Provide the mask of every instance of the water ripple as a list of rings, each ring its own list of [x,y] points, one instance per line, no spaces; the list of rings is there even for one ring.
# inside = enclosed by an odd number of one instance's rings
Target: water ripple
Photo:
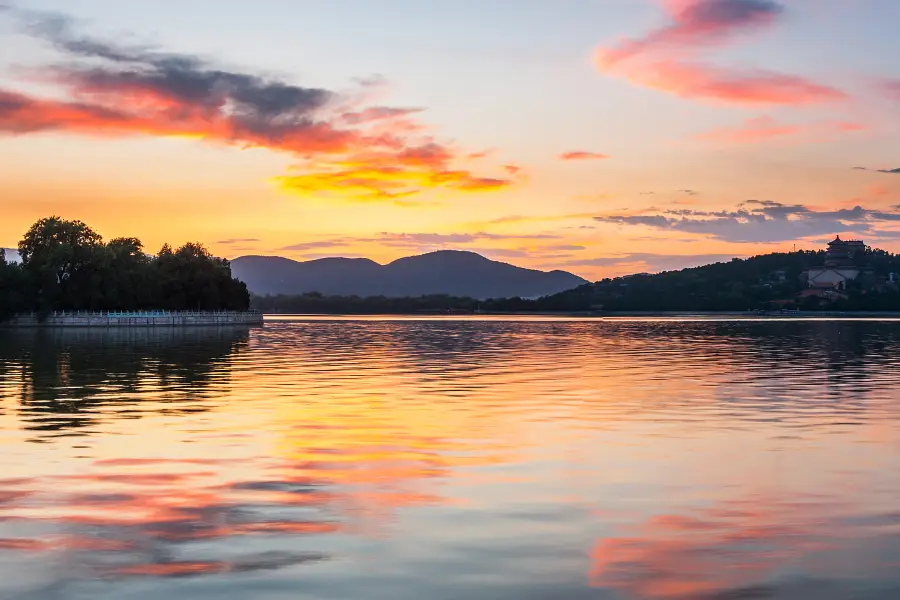
[[[900,322],[674,319],[532,319],[283,318],[256,329],[0,331],[0,596],[31,598],[295,598],[299,589],[309,598],[587,598],[688,599],[900,597],[900,521],[895,500],[900,494]]]

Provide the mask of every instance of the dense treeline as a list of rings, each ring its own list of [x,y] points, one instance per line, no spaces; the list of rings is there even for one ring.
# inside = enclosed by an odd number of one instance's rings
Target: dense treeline
[[[891,272],[900,276],[900,256],[877,250],[868,250],[858,260],[868,266],[869,272],[850,285],[846,299],[831,301],[815,297],[801,298],[800,293],[808,288],[802,272],[824,263],[825,252],[805,251],[771,254],[653,275],[643,274],[604,280],[538,299],[507,298],[482,300],[447,296],[425,296],[417,298],[357,297],[326,296],[316,293],[293,296],[253,296],[253,308],[269,313],[344,314],[401,314],[469,312],[586,312],[594,311],[653,312],[676,311],[739,311],[783,308],[809,310],[850,311],[900,311],[900,293],[895,286],[883,285]]]
[[[536,310],[553,311],[576,311],[601,309],[605,311],[742,311],[750,309],[790,309],[844,311],[900,311],[900,294],[896,287],[883,284],[892,272],[900,275],[900,256],[883,251],[869,249],[858,260],[868,266],[869,272],[850,284],[847,299],[831,301],[815,297],[801,297],[801,293],[808,287],[802,273],[810,268],[822,265],[825,259],[825,252],[803,251],[788,253],[777,253],[652,275],[643,274],[604,280],[540,299],[533,303]]]
[[[146,254],[138,238],[117,238],[105,243],[100,235],[82,222],[51,217],[35,222],[17,246],[22,263],[12,264],[0,253],[0,318],[19,312],[35,312],[46,314],[56,310],[128,310],[151,309],[180,310],[248,310],[249,294],[245,284],[233,278],[228,260],[212,256],[201,244],[188,243],[175,250],[166,245],[154,256]]]

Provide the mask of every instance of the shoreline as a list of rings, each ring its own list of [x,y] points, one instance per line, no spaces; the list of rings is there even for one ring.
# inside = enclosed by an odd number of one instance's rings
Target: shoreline
[[[254,311],[243,312],[235,311],[112,311],[95,312],[61,311],[49,315],[42,321],[35,314],[17,315],[6,321],[0,323],[0,329],[45,328],[100,328],[197,327],[242,325],[264,325],[264,314]]]

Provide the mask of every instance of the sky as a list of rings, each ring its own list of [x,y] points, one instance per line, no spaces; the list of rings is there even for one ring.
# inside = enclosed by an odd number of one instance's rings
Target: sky
[[[523,267],[567,270],[590,279],[683,267],[795,248],[820,248],[837,234],[900,252],[900,36],[900,3],[895,0],[440,0],[301,0],[118,2],[107,0],[0,0],[0,246],[13,247],[34,220],[52,214],[85,221],[105,237],[136,236],[153,252],[166,242],[200,241],[220,256],[277,255],[302,260],[331,256],[368,257],[380,262],[439,249],[469,250]]]

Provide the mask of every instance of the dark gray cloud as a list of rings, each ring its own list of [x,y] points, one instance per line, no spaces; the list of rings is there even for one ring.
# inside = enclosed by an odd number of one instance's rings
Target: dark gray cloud
[[[78,32],[77,23],[71,18],[62,14],[8,8],[6,12],[10,13],[26,33],[45,41],[74,61],[55,66],[51,71],[57,79],[73,88],[81,98],[94,99],[105,95],[119,97],[123,95],[163,107],[168,120],[181,122],[202,119],[227,118],[234,138],[250,135],[272,137],[293,133],[299,128],[315,126],[315,113],[334,98],[333,92],[320,88],[304,87],[252,74],[214,68],[200,57],[159,51],[150,47],[122,44],[87,36]],[[92,115],[103,121],[115,120],[115,113]],[[10,112],[12,99],[4,98],[0,111]],[[93,105],[83,105],[84,110],[95,111],[109,110]]]
[[[106,60],[107,64],[101,67],[85,68],[70,65],[59,69],[60,75],[89,92],[117,91],[124,89],[136,94],[147,94],[179,104],[217,112],[225,109],[244,126],[259,133],[271,133],[281,128],[296,126],[309,118],[311,112],[325,105],[334,95],[325,89],[302,87],[250,74],[211,68],[199,57],[174,53],[161,52],[145,47],[119,45],[78,34],[71,18],[57,14],[27,13],[27,28],[32,34],[44,39],[60,50],[74,57]]]
[[[784,205],[776,202],[755,200],[743,203],[734,210],[716,211],[669,210],[657,215],[612,215],[594,217],[598,222],[634,226],[646,226],[661,230],[706,235],[722,241],[737,242],[772,243],[813,236],[849,232],[859,235],[878,235],[880,231],[877,225],[900,220],[900,212],[894,212],[866,209],[860,206],[832,211],[818,211],[802,205]]]
[[[747,23],[756,21],[763,17],[779,15],[785,9],[780,4],[771,0],[701,0],[687,7],[679,16],[680,21],[689,23],[694,26],[702,26],[706,28],[725,28],[733,26],[742,26]]]

